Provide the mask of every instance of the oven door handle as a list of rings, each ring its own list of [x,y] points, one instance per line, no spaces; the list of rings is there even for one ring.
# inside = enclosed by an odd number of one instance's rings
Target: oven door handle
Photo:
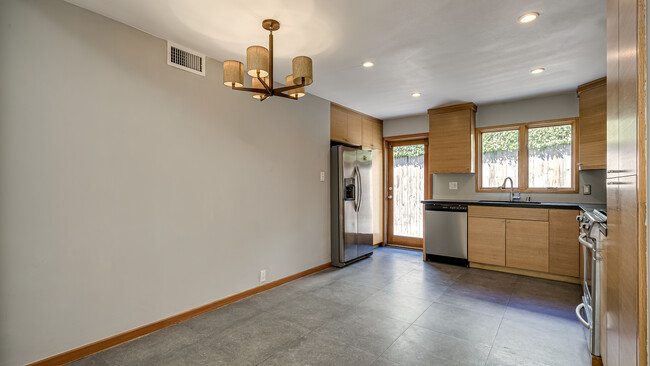
[[[588,322],[583,319],[580,313],[585,306],[583,302],[576,307],[575,312],[578,319],[582,324],[584,326],[587,328],[590,328],[590,326]]]
[[[586,234],[583,233],[579,235],[579,241],[582,245],[591,250],[593,250],[594,249],[593,244],[588,241],[587,242],[587,238]]]

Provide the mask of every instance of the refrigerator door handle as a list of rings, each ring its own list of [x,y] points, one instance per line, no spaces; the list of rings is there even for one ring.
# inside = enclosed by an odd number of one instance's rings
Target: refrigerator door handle
[[[358,203],[355,202],[356,210],[358,213],[361,207],[362,197],[363,192],[362,188],[361,175],[358,166],[355,166],[355,168],[354,172],[356,176],[356,185],[358,188],[358,192],[359,192],[356,196]]]

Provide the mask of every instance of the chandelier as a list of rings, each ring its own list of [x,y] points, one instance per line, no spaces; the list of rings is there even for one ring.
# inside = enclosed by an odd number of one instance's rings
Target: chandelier
[[[305,95],[305,86],[310,85],[313,81],[311,58],[304,56],[297,56],[292,61],[292,74],[285,78],[287,87],[273,88],[274,77],[273,72],[273,31],[280,29],[280,23],[272,19],[267,19],[262,22],[262,27],[269,31],[269,49],[259,46],[248,47],[246,54],[246,72],[252,79],[252,88],[244,88],[244,66],[241,62],[234,60],[226,60],[223,65],[223,79],[224,85],[230,87],[234,90],[253,92],[252,97],[261,101],[274,96],[278,96],[295,100]]]

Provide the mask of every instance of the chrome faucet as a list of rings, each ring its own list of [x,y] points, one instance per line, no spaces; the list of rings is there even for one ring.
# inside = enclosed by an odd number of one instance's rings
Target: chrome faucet
[[[500,189],[506,189],[506,184],[508,180],[509,180],[511,184],[510,191],[510,197],[509,201],[512,202],[516,200],[517,201],[521,200],[521,196],[519,192],[515,193],[514,190],[514,185],[513,181],[511,177],[506,177],[504,180],[503,184],[501,185]]]

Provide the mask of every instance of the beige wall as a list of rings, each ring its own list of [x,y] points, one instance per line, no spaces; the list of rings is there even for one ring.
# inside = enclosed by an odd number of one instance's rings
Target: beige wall
[[[0,250],[0,365],[18,365],[31,362],[146,324],[259,285],[259,270],[266,269],[269,282],[330,261],[328,182],[319,182],[319,171],[328,171],[329,137],[329,102],[309,95],[298,102],[276,98],[260,103],[246,93],[233,92],[221,85],[221,63],[209,59],[205,78],[165,65],[165,41],[61,1],[6,0],[0,2]]]
[[[476,127],[483,127],[573,117],[578,116],[578,100],[575,92],[568,92],[554,95],[532,98],[509,102],[479,105],[476,118]],[[434,174],[433,179],[433,190],[432,195],[434,199],[465,199],[469,200],[486,199],[504,200],[508,198],[508,193],[476,193],[475,174]],[[532,201],[553,202],[579,202],[604,203],[606,199],[605,178],[604,170],[579,172],[580,194],[553,194],[543,193],[530,195]],[[395,136],[428,132],[428,118],[426,114],[384,120],[384,136]],[[592,189],[592,195],[582,195],[583,188],[585,184],[590,184]],[[457,182],[458,190],[449,190],[449,182]]]

